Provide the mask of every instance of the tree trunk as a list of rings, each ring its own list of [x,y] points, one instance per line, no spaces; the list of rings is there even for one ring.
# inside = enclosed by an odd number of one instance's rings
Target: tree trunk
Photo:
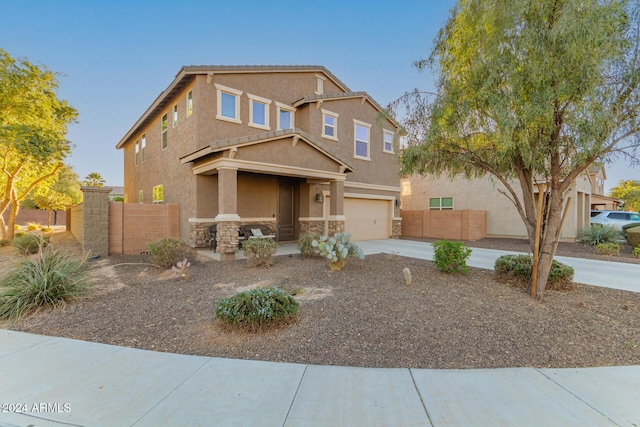
[[[15,223],[16,219],[19,209],[19,204],[17,203],[12,203],[10,209],[7,227],[7,239],[12,241],[15,235]]]

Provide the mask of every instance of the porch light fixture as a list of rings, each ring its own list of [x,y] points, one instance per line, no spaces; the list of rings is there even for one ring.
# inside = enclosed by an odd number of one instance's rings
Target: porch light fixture
[[[316,194],[315,198],[316,202],[321,203],[323,203],[324,199],[323,195],[321,193],[317,193],[319,194]]]
[[[399,199],[395,199],[395,205],[396,207],[400,207],[401,205],[401,200]]]

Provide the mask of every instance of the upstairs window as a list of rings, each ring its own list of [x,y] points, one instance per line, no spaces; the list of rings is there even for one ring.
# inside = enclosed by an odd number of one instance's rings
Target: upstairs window
[[[141,140],[141,161],[144,162],[146,157],[146,134],[143,134]]]
[[[385,153],[389,153],[393,154],[394,153],[393,148],[393,143],[394,133],[387,130],[383,130],[383,150]]]
[[[444,197],[440,198],[429,198],[429,210],[453,210],[453,197]]]
[[[337,125],[339,114],[335,113],[322,109],[322,119],[323,123],[322,132],[322,137],[338,141],[337,134]]]
[[[173,116],[172,125],[174,129],[178,124],[178,106],[176,105],[174,105],[173,110]]]
[[[371,125],[360,121],[354,120],[354,157],[365,160],[370,160],[370,131]]]
[[[167,148],[168,142],[168,137],[167,133],[168,127],[168,118],[167,114],[162,115],[161,123],[162,143],[162,148],[163,150]]]
[[[324,82],[326,79],[325,77],[319,74],[316,74],[316,89],[315,94],[319,95],[323,94],[324,90]]]
[[[294,129],[295,126],[294,121],[294,113],[295,109],[287,105],[276,102],[277,110],[277,130],[290,129]]]
[[[249,97],[250,111],[249,126],[267,130],[270,130],[269,117],[269,106],[272,101],[267,99],[256,96],[255,95],[247,94],[248,99]]]
[[[186,104],[186,116],[188,117],[192,115],[193,113],[193,98],[192,91],[190,91],[187,93]]]
[[[241,123],[240,116],[240,97],[243,92],[238,90],[221,85],[216,83],[215,86],[217,90],[217,112],[216,119],[228,121],[239,124]]]
[[[139,164],[139,160],[140,152],[139,154],[140,149],[140,145],[139,141],[136,141],[135,144],[135,164],[136,166]]]

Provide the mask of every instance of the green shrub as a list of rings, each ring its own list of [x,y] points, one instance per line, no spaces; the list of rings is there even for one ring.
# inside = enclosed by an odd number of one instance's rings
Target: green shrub
[[[443,240],[433,243],[434,253],[434,262],[440,271],[450,274],[460,273],[467,274],[469,270],[466,264],[467,259],[471,256],[472,250],[461,242],[454,242],[446,240]]]
[[[14,238],[19,237],[26,235],[26,233],[21,231],[17,231],[19,232],[15,232],[14,237]]]
[[[42,248],[46,247],[49,243],[49,236],[44,236],[44,237],[34,234],[22,234],[22,235],[15,237],[12,242],[12,246],[16,247],[21,254],[25,255],[38,253]]]
[[[18,264],[4,277],[0,281],[0,319],[15,319],[34,310],[44,306],[57,306],[63,304],[68,300],[77,298],[88,294],[88,288],[85,281],[85,258],[79,259],[69,257],[61,252],[49,248],[36,256],[25,259]]]
[[[10,244],[11,242],[10,240],[6,239],[0,239],[0,247],[4,247]]]
[[[14,230],[16,231],[20,230],[21,226],[20,228],[20,225],[16,225],[18,224],[14,225]]]
[[[53,228],[48,226],[44,226],[39,229],[44,233],[49,233],[53,231]]]
[[[27,226],[27,230],[32,231],[38,230],[41,227],[40,224],[34,223],[28,223]]]
[[[247,257],[253,265],[269,267],[273,264],[274,256],[277,250],[277,244],[272,238],[254,238],[245,240],[242,246],[245,257]]]
[[[620,253],[620,248],[619,244],[615,243],[601,243],[596,246],[596,253],[602,255],[618,256]]]
[[[330,238],[323,236],[318,240],[312,240],[312,247],[317,247],[321,256],[328,259],[330,268],[333,271],[338,271],[343,269],[348,259],[354,256],[364,260],[364,252],[354,243],[350,242],[351,234],[347,232],[342,233],[337,233]]]
[[[626,234],[628,243],[633,247],[639,247],[640,245],[640,227],[635,227],[637,228],[631,228],[626,230]]]
[[[494,265],[495,274],[498,280],[503,280],[512,281],[522,286],[527,286],[532,274],[533,264],[532,257],[528,255],[503,255],[497,259]],[[548,278],[547,289],[553,290],[570,289],[573,285],[574,268],[554,260]]]
[[[634,247],[633,250],[633,255],[636,257],[640,257],[640,246],[636,247]]]
[[[640,227],[640,222],[635,222],[633,223],[632,223],[624,225],[621,227],[623,235],[624,234],[626,234],[626,231],[633,228]]]
[[[594,224],[582,229],[578,234],[577,240],[578,242],[593,246],[604,243],[615,243],[621,241],[622,237],[621,232],[611,225],[602,225]]]
[[[186,258],[192,258],[193,250],[182,240],[175,238],[162,238],[148,243],[149,256],[152,263],[158,265],[163,268],[169,269],[174,265]]]
[[[320,255],[320,252],[317,246],[313,247],[312,242],[315,240],[320,242],[321,236],[317,233],[309,232],[300,237],[297,242],[296,245],[300,253],[304,257],[315,257]]]
[[[243,327],[249,329],[258,329],[268,325],[273,322],[290,319],[296,316],[299,303],[288,293],[282,291],[276,287],[271,287],[267,288],[261,288],[244,291],[230,297],[222,299],[218,305],[215,314],[216,318],[228,324]]]

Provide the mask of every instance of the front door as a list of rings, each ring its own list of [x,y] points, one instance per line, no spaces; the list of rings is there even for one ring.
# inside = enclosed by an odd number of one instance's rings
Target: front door
[[[297,240],[296,214],[298,186],[295,181],[285,180],[279,181],[278,202],[278,241],[292,241]]]

